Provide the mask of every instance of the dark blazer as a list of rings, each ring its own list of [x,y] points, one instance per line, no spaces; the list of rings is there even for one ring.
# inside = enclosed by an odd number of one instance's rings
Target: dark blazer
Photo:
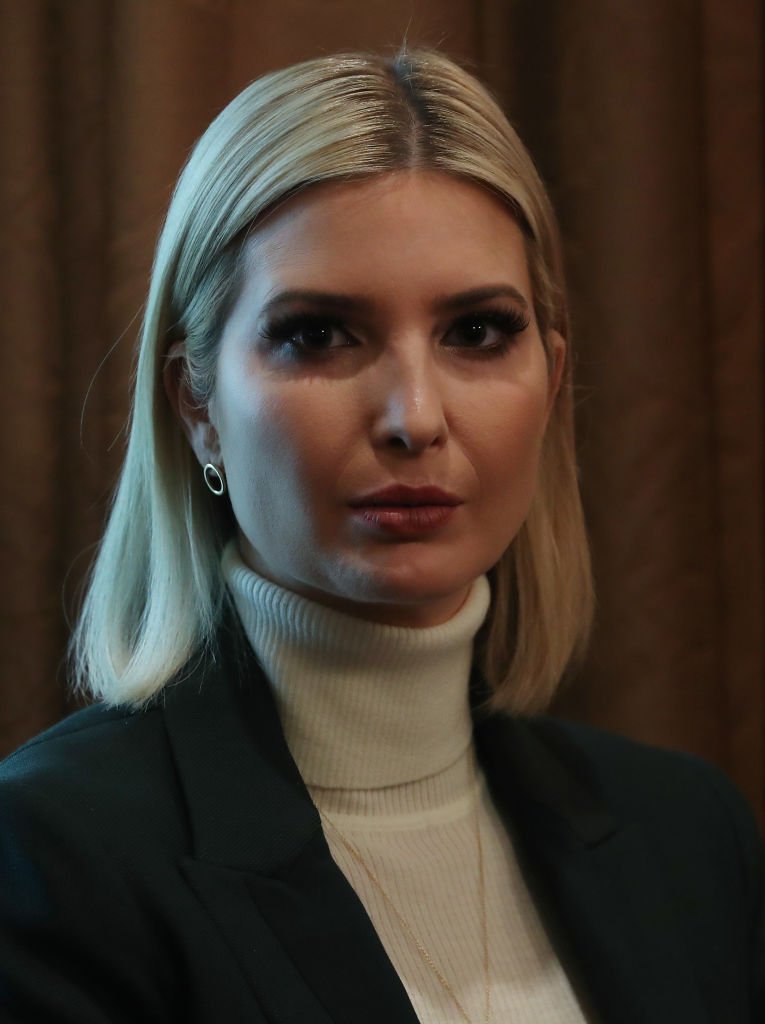
[[[268,684],[245,644],[232,635],[224,641],[214,663],[200,664],[142,712],[95,707],[79,712],[21,748],[0,766],[0,1020],[10,1022],[256,1024],[414,1024],[417,1017],[358,898],[330,857],[319,818],[286,746]],[[595,1019],[613,1024],[761,1024],[765,1019],[763,850],[750,812],[721,772],[689,756],[655,750],[593,729],[544,718],[514,719],[493,715],[475,724],[479,756],[559,955]]]

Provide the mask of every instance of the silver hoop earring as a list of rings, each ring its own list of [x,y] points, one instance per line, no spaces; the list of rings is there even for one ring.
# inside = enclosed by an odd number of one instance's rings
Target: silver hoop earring
[[[203,474],[205,482],[209,490],[215,495],[219,497],[226,493],[226,483],[225,478],[219,469],[213,463],[207,463],[203,469]]]

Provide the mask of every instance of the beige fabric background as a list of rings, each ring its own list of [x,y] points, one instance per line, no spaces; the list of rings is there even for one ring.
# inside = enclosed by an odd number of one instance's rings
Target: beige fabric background
[[[582,480],[599,586],[598,624],[589,662],[561,698],[556,710],[639,738],[700,753],[726,768],[761,814],[765,808],[765,698],[763,692],[763,23],[757,0],[294,0],[0,0],[0,112],[4,157],[0,173],[3,415],[0,520],[0,748],[6,751],[63,714],[67,708],[63,669],[66,617],[100,527],[121,455],[133,348],[156,232],[174,180],[189,146],[224,103],[258,73],[299,59],[344,48],[389,48],[402,40],[435,45],[472,66],[497,93],[532,150],[553,193],[565,234],[574,312]]]

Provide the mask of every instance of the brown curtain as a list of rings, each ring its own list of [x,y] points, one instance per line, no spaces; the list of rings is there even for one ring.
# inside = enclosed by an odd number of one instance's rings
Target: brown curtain
[[[765,808],[765,698],[763,694],[763,25],[759,0],[419,0],[277,0],[0,0],[0,108],[4,157],[0,178],[2,221],[2,500],[0,504],[0,749],[7,751],[67,711],[63,664],[67,616],[101,525],[122,452],[133,347],[157,229],[174,180],[191,143],[230,97],[264,70],[336,49],[392,47],[403,41],[436,45],[472,67],[492,86],[530,146],[552,191],[564,230],[574,313],[582,480],[599,590],[598,623],[589,661],[561,695],[555,710],[647,741],[697,752],[726,768],[761,814]]]

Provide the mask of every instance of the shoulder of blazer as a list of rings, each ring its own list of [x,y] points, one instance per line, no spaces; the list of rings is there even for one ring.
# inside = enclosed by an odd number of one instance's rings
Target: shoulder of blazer
[[[6,838],[5,846],[0,839],[0,859],[6,868],[9,862],[26,866],[17,883],[36,887],[34,864],[40,868],[42,878],[64,878],[77,871],[95,883],[96,866],[113,874],[112,892],[123,889],[132,879],[149,876],[152,859],[179,857],[189,848],[189,828],[168,744],[161,706],[137,710],[96,705],[76,712],[22,746],[0,764],[0,830]]]
[[[151,848],[180,856],[192,852],[228,863],[245,823],[255,851],[261,850],[267,863],[275,824],[281,822],[295,838],[295,851],[315,831],[318,818],[286,745],[270,688],[239,627],[229,619],[222,623],[215,646],[190,661],[145,707],[95,705],[76,712],[26,743],[0,763],[0,817],[17,832],[35,821],[80,844],[93,834],[103,841],[132,845],[131,834],[140,834],[147,857]],[[282,845],[274,856],[286,854]]]
[[[753,814],[740,792],[722,769],[702,758],[688,752],[655,746],[590,726],[548,718],[541,718],[529,724],[563,763],[575,764],[609,804],[620,807],[624,814],[658,822],[665,813],[673,818],[684,808],[695,811],[703,821],[706,810],[712,818],[719,819],[720,814],[753,823]]]
[[[749,845],[759,842],[752,812],[740,792],[721,769],[706,760],[687,752],[659,747],[583,724],[543,715],[517,718],[494,716],[477,724],[478,741],[485,732],[488,748],[506,764],[524,772],[523,787],[516,799],[545,817],[548,823],[569,830],[584,842],[595,842],[609,834],[620,822],[640,821],[651,827],[679,827],[694,819],[697,828],[709,827],[714,833],[722,821],[739,829],[743,825]]]
[[[221,668],[218,642],[224,641],[229,659],[239,656],[240,642],[238,637],[228,641],[228,625],[221,626],[215,647],[196,655],[144,705],[95,703],[74,712],[27,741],[0,761],[0,793],[7,793],[19,785],[32,792],[38,783],[54,790],[90,790],[93,796],[99,787],[109,792],[117,779],[131,780],[137,790],[145,783],[153,787],[161,783],[162,769],[169,766],[165,714],[168,703],[177,704],[180,700],[192,705],[195,692],[215,684]]]
[[[189,847],[189,829],[168,737],[165,716],[170,691],[188,688],[190,698],[208,672],[207,660],[196,659],[144,706],[94,704],[73,713],[31,739],[0,761],[0,821],[12,836],[32,842],[37,834],[58,834],[61,851],[66,843],[86,848],[89,842],[108,850],[110,844],[127,858],[140,837],[148,857],[152,847],[183,852]]]
[[[731,898],[738,880],[742,901],[754,914],[753,929],[765,929],[765,845],[752,809],[740,791],[721,768],[689,752],[661,748],[577,723],[541,717],[528,723],[549,750],[555,750],[559,763],[568,764],[588,781],[591,792],[597,792],[604,804],[616,810],[624,821],[637,822],[656,837],[657,846],[666,849],[684,846],[696,865],[707,861],[711,878],[726,879]],[[765,950],[765,934],[760,934],[756,943]]]

